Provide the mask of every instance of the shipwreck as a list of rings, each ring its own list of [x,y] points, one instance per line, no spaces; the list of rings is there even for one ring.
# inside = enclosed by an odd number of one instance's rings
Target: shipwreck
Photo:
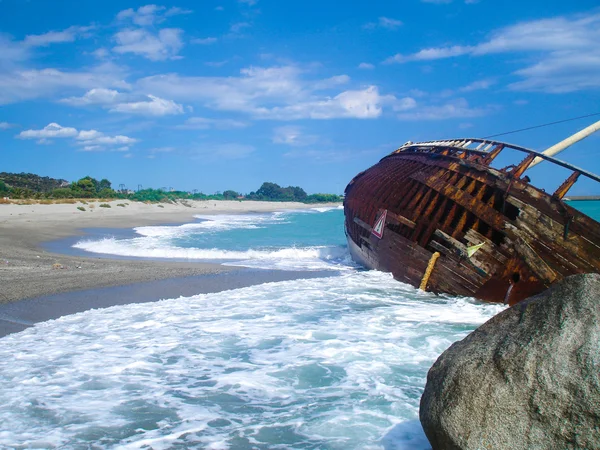
[[[600,272],[600,223],[567,204],[563,198],[581,176],[600,182],[599,176],[555,158],[554,155],[599,129],[600,121],[542,152],[490,139],[459,139],[414,143],[408,142],[350,181],[346,188],[344,205],[345,227],[350,253],[355,260],[368,268],[392,273],[395,279],[431,292],[473,297],[485,301],[513,304],[544,290],[552,284],[572,274]],[[559,165],[571,173],[552,194],[532,185],[526,171],[541,161]],[[490,166],[502,152],[517,151],[525,156],[520,163],[499,169]]]

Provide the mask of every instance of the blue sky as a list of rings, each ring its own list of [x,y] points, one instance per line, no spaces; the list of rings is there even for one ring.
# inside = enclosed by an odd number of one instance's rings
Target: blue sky
[[[114,185],[195,189],[208,193],[232,189],[246,193],[257,189],[263,181],[302,186],[309,192],[341,192],[351,178],[405,142],[464,136],[480,137],[537,124],[600,112],[600,10],[596,1],[510,1],[472,0],[334,1],[218,0],[161,2],[0,0],[0,171],[31,172],[71,180],[87,175],[110,179]],[[600,118],[596,117],[504,137],[506,141],[542,150]],[[561,154],[560,158],[599,174],[600,137],[594,136]],[[543,163],[530,172],[534,184],[553,190],[569,174]],[[577,184],[570,194],[600,193],[598,184],[584,181]]]

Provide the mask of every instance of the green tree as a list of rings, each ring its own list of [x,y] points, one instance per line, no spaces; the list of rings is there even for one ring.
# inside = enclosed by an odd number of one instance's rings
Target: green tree
[[[225,190],[222,195],[224,199],[228,200],[235,199],[241,195],[235,191],[231,190]]]
[[[100,180],[100,181],[98,184],[98,190],[101,191],[104,189],[112,189],[111,182],[107,179],[103,178],[105,179]]]
[[[51,196],[54,198],[72,198],[74,193],[72,189],[68,188],[57,188],[52,191]]]
[[[258,190],[257,189],[256,195],[263,197],[267,199],[278,199],[281,195],[281,188],[278,184],[270,182],[264,182]]]

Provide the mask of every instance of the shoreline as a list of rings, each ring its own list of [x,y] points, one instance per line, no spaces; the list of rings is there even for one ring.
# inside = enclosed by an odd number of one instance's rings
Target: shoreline
[[[177,204],[149,204],[130,202],[124,207],[116,206],[123,201],[110,201],[111,208],[100,208],[100,202],[88,202],[85,212],[77,209],[80,204],[38,204],[28,205],[0,204],[0,305],[46,296],[176,278],[244,272],[247,268],[192,261],[163,261],[116,258],[92,255],[84,256],[56,253],[43,247],[43,243],[84,234],[84,229],[105,228],[133,228],[139,226],[187,223],[194,221],[196,215],[237,214],[261,213],[288,210],[338,206],[340,204],[307,204],[288,202],[187,201],[187,205]]]
[[[75,314],[94,309],[100,309],[135,303],[148,303],[175,298],[227,291],[266,283],[286,281],[303,278],[320,278],[334,276],[339,272],[327,271],[288,271],[240,268],[243,270],[201,274],[196,276],[178,277],[92,289],[66,292],[26,299],[0,305],[0,339],[10,334],[22,331],[38,323],[57,319],[63,316]]]

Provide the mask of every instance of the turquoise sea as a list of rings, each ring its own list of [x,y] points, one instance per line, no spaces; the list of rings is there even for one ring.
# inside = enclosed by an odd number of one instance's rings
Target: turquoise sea
[[[0,448],[151,449],[190,448],[221,449],[429,449],[418,419],[419,402],[429,367],[445,349],[504,308],[500,306],[481,304],[469,299],[427,294],[392,279],[388,274],[361,270],[348,257],[343,229],[343,211],[339,208],[317,208],[310,210],[259,214],[199,217],[197,222],[175,226],[136,227],[134,237],[86,238],[75,245],[85,251],[112,255],[214,261],[254,268],[327,271],[329,277],[269,283],[234,290],[84,312],[51,321],[3,338],[0,354]],[[581,209],[591,208],[600,217],[600,202],[582,202]]]

